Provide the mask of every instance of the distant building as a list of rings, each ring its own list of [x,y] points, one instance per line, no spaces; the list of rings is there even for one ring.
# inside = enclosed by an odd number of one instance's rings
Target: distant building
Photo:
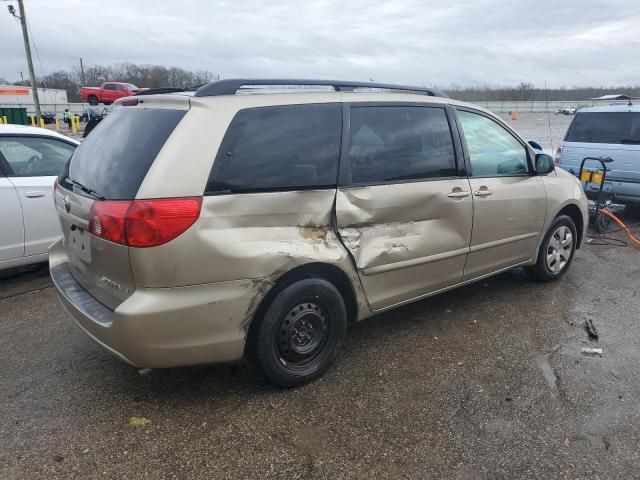
[[[610,94],[608,95],[604,95],[599,97],[591,98],[589,99],[597,102],[602,101],[606,102],[610,105],[616,105],[625,104],[632,105],[632,100],[638,100],[640,97],[631,96],[624,94]]]
[[[28,108],[34,105],[31,87],[27,87],[11,85],[0,85],[0,106],[24,106]],[[38,88],[38,93],[40,104],[67,104],[68,102],[66,90],[58,89]]]

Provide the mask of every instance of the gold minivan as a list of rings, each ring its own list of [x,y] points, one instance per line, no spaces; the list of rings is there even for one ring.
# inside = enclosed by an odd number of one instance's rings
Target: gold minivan
[[[298,386],[319,376],[333,363],[351,322],[517,267],[524,267],[540,281],[556,280],[566,272],[584,237],[587,224],[587,200],[576,177],[555,168],[549,155],[537,153],[499,118],[484,109],[453,100],[426,88],[316,80],[221,80],[192,91],[157,94],[152,90],[116,102],[116,107],[79,146],[56,184],[55,200],[65,237],[50,247],[50,271],[62,303],[83,331],[112,353],[138,368],[160,368],[239,360],[246,354],[271,381],[282,386]]]

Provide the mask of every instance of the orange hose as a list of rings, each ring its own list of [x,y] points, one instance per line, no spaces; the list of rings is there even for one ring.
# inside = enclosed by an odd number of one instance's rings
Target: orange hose
[[[617,224],[623,229],[624,229],[629,237],[633,243],[640,247],[640,239],[634,236],[628,227],[616,216],[612,213],[605,209],[598,208],[597,211],[609,217]]]

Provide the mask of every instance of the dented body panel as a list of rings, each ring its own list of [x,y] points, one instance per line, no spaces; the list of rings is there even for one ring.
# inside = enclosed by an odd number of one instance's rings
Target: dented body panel
[[[339,189],[336,202],[336,214],[338,230],[343,241],[353,257],[372,308],[377,310],[456,283],[461,281],[470,243],[473,209],[468,179],[458,179],[347,188]],[[451,193],[465,192],[470,195],[456,198],[447,197]]]
[[[249,279],[270,287],[282,275],[296,267],[309,263],[323,263],[339,267],[355,284],[359,279],[346,250],[332,229],[332,218],[335,189],[289,192],[278,192],[208,196],[204,198],[199,222],[174,241],[153,249],[131,249],[130,256],[132,269],[138,285],[149,288],[157,288]],[[366,312],[368,308],[366,300],[356,285],[358,309]],[[260,301],[268,288],[257,288],[255,294]],[[246,318],[238,320],[246,323]]]
[[[50,248],[50,264],[61,302],[84,331],[111,352],[135,366],[155,368],[239,360],[244,354],[246,339],[258,308],[271,290],[292,272],[319,265],[336,269],[348,280],[354,300],[352,320],[361,320],[383,310],[443,291],[521,264],[534,262],[542,235],[563,206],[578,205],[586,220],[586,200],[574,177],[555,172],[543,178],[534,174],[518,178],[476,179],[466,176],[456,129],[452,128],[459,170],[458,176],[361,186],[338,183],[332,188],[271,191],[203,193],[217,153],[233,117],[242,109],[269,106],[316,103],[384,102],[454,106],[466,104],[452,100],[411,94],[334,92],[198,97],[163,95],[144,97],[144,108],[176,108],[188,111],[160,150],[137,191],[136,200],[202,196],[200,215],[188,229],[167,243],[151,248],[134,248],[91,238],[91,259],[82,259],[69,248],[70,235]],[[58,189],[55,199],[64,229],[87,229],[92,199]],[[492,197],[478,198],[473,192],[485,185],[496,191]],[[108,321],[91,314],[105,308]],[[70,212],[61,205],[65,195],[71,203]],[[70,275],[57,275],[63,265]],[[343,122],[343,140],[350,124]],[[344,150],[339,162],[347,162]]]
[[[175,288],[147,288],[139,287],[110,313],[108,322],[94,314],[100,305],[93,296],[83,290],[81,285],[64,285],[56,267],[68,264],[70,259],[61,240],[52,245],[49,255],[52,277],[62,304],[79,327],[89,336],[112,353],[133,366],[148,368],[163,368],[187,365],[232,361],[240,359],[244,352],[246,331],[239,319],[243,319],[253,307],[253,300],[262,287],[250,280],[213,283]],[[74,291],[81,296],[79,301],[77,296],[70,297]]]

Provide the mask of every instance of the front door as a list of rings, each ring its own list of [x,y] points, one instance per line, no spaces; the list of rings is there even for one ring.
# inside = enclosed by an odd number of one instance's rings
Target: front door
[[[344,137],[340,184],[336,199],[336,216],[338,231],[344,244],[351,254],[357,267],[363,287],[372,308],[378,310],[407,301],[460,282],[470,243],[473,206],[468,179],[462,175],[456,161],[457,144],[452,136],[446,111],[443,106],[393,105],[356,105],[351,105],[345,125],[350,125]]]
[[[465,280],[480,276],[530,260],[535,256],[545,219],[547,198],[544,184],[541,177],[533,175],[527,147],[507,129],[489,116],[480,112],[458,109],[457,116],[461,127],[470,170],[469,178],[474,202],[474,217],[470,251],[464,273]]]
[[[33,136],[0,136],[0,150],[6,160],[5,169],[9,170],[7,177],[17,193],[24,219],[24,255],[28,256],[46,253],[48,248],[61,234],[60,224],[55,209],[53,195],[53,186],[56,178],[75,150],[75,146],[52,138]]]

